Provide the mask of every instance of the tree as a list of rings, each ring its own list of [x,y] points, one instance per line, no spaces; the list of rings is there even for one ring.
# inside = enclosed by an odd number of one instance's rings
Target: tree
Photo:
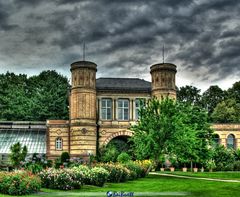
[[[203,106],[208,112],[209,115],[210,117],[214,110],[214,109],[217,105],[219,103],[223,101],[225,97],[225,92],[220,88],[216,85],[215,86],[211,86],[203,93],[202,98],[202,102]]]
[[[69,86],[67,78],[59,74],[55,71],[42,71],[38,76],[34,76],[29,78],[29,83],[31,99],[31,118],[29,119],[36,120],[40,120],[44,121],[47,119],[68,119],[68,92]]]
[[[201,104],[201,98],[200,91],[202,90],[195,88],[197,87],[191,86],[183,86],[185,87],[180,87],[180,89],[177,89],[177,100],[184,103],[188,103],[188,104],[200,106]]]
[[[217,170],[221,170],[221,171],[225,169],[229,166],[230,169],[228,170],[233,170],[233,164],[235,159],[234,156],[234,151],[230,149],[226,149],[223,145],[218,145],[214,150],[213,155],[213,159],[215,162]]]
[[[240,103],[240,81],[236,82],[235,82],[232,87],[233,88],[229,88],[227,92],[228,94],[228,98],[232,98],[233,99],[238,103]]]
[[[212,132],[210,126],[207,122],[207,113],[196,107],[179,102],[175,102],[168,98],[161,101],[154,99],[148,102],[145,107],[141,107],[139,112],[140,116],[138,124],[131,127],[134,134],[131,140],[132,140],[134,144],[133,147],[138,159],[152,158],[157,164],[162,156],[166,154],[172,156],[181,161],[187,162],[187,159],[196,161],[207,159],[202,156],[207,152]]]
[[[218,104],[217,105],[213,112],[211,117],[214,122],[225,123],[229,123],[240,122],[240,103],[237,103],[236,100],[232,99],[228,99],[224,101],[223,101]]]
[[[10,155],[10,159],[12,164],[15,168],[19,168],[21,164],[21,162],[24,162],[28,151],[27,152],[27,147],[25,146],[22,147],[20,143],[21,142],[17,142],[17,143],[11,146],[10,148],[11,152]]]
[[[27,78],[27,75],[17,75],[13,73],[0,74],[0,120],[8,120],[12,121],[19,120],[35,120],[44,121],[47,119],[68,119],[68,94],[69,84],[67,78],[59,74],[55,71],[44,71],[37,76]]]

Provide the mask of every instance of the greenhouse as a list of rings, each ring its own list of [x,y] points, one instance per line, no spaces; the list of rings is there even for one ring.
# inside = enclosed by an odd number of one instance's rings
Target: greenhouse
[[[22,122],[17,121],[19,122],[0,122],[0,162],[4,164],[7,160],[8,156],[10,152],[10,147],[14,144],[18,142],[20,142],[22,146],[26,145],[28,150],[28,154],[38,153],[41,154],[46,154],[46,122]]]

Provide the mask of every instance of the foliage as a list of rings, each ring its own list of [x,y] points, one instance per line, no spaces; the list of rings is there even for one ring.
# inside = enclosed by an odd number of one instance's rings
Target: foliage
[[[76,166],[72,167],[72,168],[74,171],[75,172],[78,174],[82,174],[82,179],[84,184],[92,185],[91,184],[92,182],[91,171],[89,167],[85,165],[80,165]]]
[[[82,182],[82,176],[81,172],[77,172],[71,169],[53,169],[49,168],[49,169],[43,171],[39,173],[39,175],[42,181],[43,187],[47,188],[65,190],[70,190],[75,188],[77,189],[81,187],[83,183]]]
[[[240,161],[234,161],[233,165],[233,169],[236,171],[240,171]]]
[[[132,180],[136,179],[137,178],[141,178],[145,177],[146,173],[145,169],[137,163],[130,161],[122,165],[125,167],[130,170],[131,173],[129,174],[131,175],[130,178]]]
[[[232,149],[226,149],[224,146],[220,145],[214,149],[213,158],[214,162],[215,161],[216,166],[216,170],[221,170],[219,171],[228,170],[232,170],[233,166],[230,166],[233,164],[234,160],[234,153]]]
[[[114,138],[105,146],[100,149],[99,156],[99,160],[102,162],[115,162],[117,161],[117,157],[123,152],[125,152],[130,155],[132,155],[132,151],[131,151],[129,142],[123,139],[119,138]]]
[[[240,122],[240,103],[237,103],[236,100],[232,99],[228,99],[226,100],[221,102],[217,104],[217,105],[212,114],[212,118],[214,122],[224,123],[239,122]]]
[[[107,146],[103,147],[102,148],[100,151],[100,161],[103,162],[116,162],[117,158],[118,155],[120,154],[116,147],[117,146],[115,146],[112,144],[108,144]]]
[[[91,180],[92,180],[90,184],[93,185],[97,186],[102,187],[106,181],[107,181],[110,174],[107,170],[101,167],[95,167],[91,169]]]
[[[139,112],[140,114],[140,119],[137,125],[135,125],[131,128],[134,133],[132,140],[134,143],[134,149],[138,159],[145,159],[149,158],[153,159],[155,163],[158,163],[165,154],[170,156],[170,158],[174,158],[183,162],[190,162],[191,160],[197,162],[202,162],[208,159],[209,155],[209,148],[212,131],[209,124],[207,122],[207,113],[199,108],[200,107],[193,106],[179,102],[175,102],[168,98],[161,101],[154,99],[150,100],[145,107],[142,107]]]
[[[66,163],[67,164],[68,164],[70,160],[70,156],[68,152],[62,152],[60,159],[62,164]]]
[[[80,165],[81,166],[65,169],[48,169],[43,171],[39,173],[39,175],[43,183],[43,187],[54,189],[68,190],[81,188],[80,187],[84,184],[93,185],[102,187],[107,180],[109,176],[109,172],[105,169],[101,167],[95,167],[91,169],[90,168],[86,166]]]
[[[222,102],[225,98],[226,93],[220,88],[216,85],[215,86],[211,86],[203,93],[202,98],[202,102],[203,106],[208,112],[209,115],[210,117],[214,110],[218,103]]]
[[[120,182],[124,182],[128,180],[130,175],[130,171],[125,167],[119,164],[107,163],[104,163],[96,165],[99,167],[103,167],[105,169],[109,172],[108,182],[116,183]]]
[[[181,89],[177,89],[177,99],[179,102],[186,103],[191,105],[200,106],[201,104],[201,98],[200,91],[202,90],[195,88],[197,87],[191,86],[187,86],[189,85],[182,87],[179,88]]]
[[[28,170],[32,172],[33,174],[37,174],[38,173],[44,169],[46,169],[48,167],[52,167],[52,160],[48,160],[47,161],[46,156],[45,154],[41,154],[35,153],[32,155],[28,155],[25,160],[23,167]]]
[[[20,143],[20,142],[15,143],[17,144],[13,144],[10,148],[11,153],[10,154],[10,159],[12,164],[15,168],[19,168],[21,164],[21,162],[24,162],[27,154],[27,148],[26,146],[22,147]]]
[[[41,180],[35,175],[30,174],[24,171],[17,171],[13,172],[0,172],[0,193],[11,195],[25,195],[37,192],[40,190],[41,186]]]
[[[232,87],[228,89],[227,94],[228,92],[228,98],[233,99],[238,103],[240,103],[240,81],[236,82],[235,82]]]
[[[153,162],[150,160],[137,160],[133,162],[140,166],[144,169],[146,175],[149,173],[153,166]]]
[[[10,121],[19,120],[35,120],[44,121],[47,119],[68,119],[68,79],[59,74],[55,71],[43,71],[37,76],[33,76],[28,78],[27,75],[17,75],[13,73],[0,74],[0,120],[12,120]]]
[[[119,156],[118,154],[117,161],[120,163],[125,163],[131,160],[131,157],[129,156],[130,155],[125,152],[122,152]]]

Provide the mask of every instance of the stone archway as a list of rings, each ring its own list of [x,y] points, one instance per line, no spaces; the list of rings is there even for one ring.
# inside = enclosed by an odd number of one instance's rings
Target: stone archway
[[[106,139],[105,140],[103,143],[104,146],[105,144],[105,146],[113,139],[117,137],[124,136],[128,137],[132,137],[133,135],[133,133],[131,131],[127,130],[121,130],[123,131],[119,131],[115,133],[114,133],[111,135]]]

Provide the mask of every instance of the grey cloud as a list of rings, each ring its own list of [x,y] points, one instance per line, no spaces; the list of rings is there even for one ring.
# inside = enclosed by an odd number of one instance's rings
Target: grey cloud
[[[6,51],[13,54],[17,53],[23,64],[33,65],[42,59],[57,66],[51,68],[64,68],[72,62],[81,59],[81,53],[83,40],[87,43],[87,51],[88,57],[99,65],[99,74],[107,76],[115,76],[120,75],[124,76],[145,77],[151,64],[162,61],[161,53],[163,42],[168,54],[166,60],[179,63],[178,67],[181,72],[191,72],[190,81],[202,80],[206,83],[210,80],[219,80],[239,73],[239,53],[240,39],[239,35],[240,25],[236,22],[239,17],[239,11],[240,2],[236,0],[213,0],[209,1],[171,0],[118,0],[65,0],[47,1],[27,0],[19,1],[14,3],[4,3],[0,8],[0,31],[5,28],[6,34],[1,34],[1,42],[0,51]],[[15,49],[15,40],[19,40],[19,34],[24,43]],[[31,48],[34,52],[34,56],[29,55]],[[20,50],[28,52],[21,55]],[[15,27],[19,31],[12,31]],[[10,16],[12,23],[8,22]],[[18,20],[17,16],[23,20]]]

